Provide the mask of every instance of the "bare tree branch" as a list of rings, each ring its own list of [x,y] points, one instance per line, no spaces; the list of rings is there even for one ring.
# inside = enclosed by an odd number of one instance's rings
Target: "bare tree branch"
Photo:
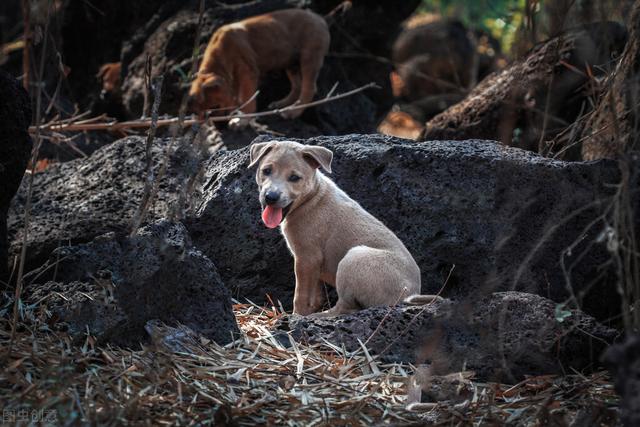
[[[89,119],[82,122],[75,122],[67,120],[49,122],[39,127],[40,131],[61,132],[72,132],[95,131],[103,130],[110,131],[125,131],[135,129],[146,129],[151,127],[152,121],[147,119],[136,120],[121,122],[116,121],[104,122],[99,121],[103,116],[95,118]],[[287,111],[303,109],[320,105],[339,100],[356,94],[371,88],[380,88],[376,83],[372,82],[347,92],[329,97],[320,99],[306,104],[300,104],[262,112],[252,113],[245,113],[211,117],[207,119],[184,119],[181,123],[181,127],[186,127],[207,121],[218,122],[225,122],[235,118],[253,118],[277,115]],[[180,116],[167,119],[161,119],[157,121],[157,127],[163,127],[180,124]],[[28,131],[33,135],[36,131],[36,126],[31,126]]]

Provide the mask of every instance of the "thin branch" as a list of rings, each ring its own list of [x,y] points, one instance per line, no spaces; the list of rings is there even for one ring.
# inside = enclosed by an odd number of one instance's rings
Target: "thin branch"
[[[150,203],[152,203],[158,193],[160,182],[164,177],[168,169],[169,159],[171,153],[180,133],[185,126],[184,125],[189,96],[187,91],[182,98],[178,113],[177,121],[170,129],[171,139],[164,152],[164,155],[159,170],[158,175],[154,183],[150,197]],[[191,57],[196,59],[200,53],[200,41],[204,19],[205,5],[205,0],[200,0],[199,9],[199,14]],[[191,65],[190,71],[187,77],[189,80],[195,75],[197,67],[197,61],[194,60]],[[175,211],[180,211],[180,206],[176,206]],[[180,205],[180,197],[177,204]],[[172,215],[171,220],[175,219]]]
[[[10,356],[14,342],[19,318],[19,311],[21,295],[23,289],[24,273],[27,251],[29,230],[31,215],[31,207],[35,174],[32,170],[28,177],[28,187],[25,205],[23,234],[18,271],[16,282],[15,297],[13,312],[13,318],[10,343],[8,353]],[[38,83],[36,92],[35,139],[35,146],[32,152],[31,165],[35,167],[42,142],[40,124],[42,116],[42,95],[44,87],[43,77],[49,32],[51,5],[51,0],[47,1],[47,13],[44,31],[44,37],[39,67]]]
[[[31,36],[30,13],[31,9],[29,0],[22,0],[23,26],[23,41],[24,43],[22,55],[23,55],[22,61],[23,73],[23,87],[29,92],[30,76],[30,49],[32,36]]]
[[[255,99],[256,99],[260,92],[259,90],[256,90],[252,96],[246,101],[241,105],[233,110],[231,114],[231,115],[235,115],[242,114],[242,109],[245,107]]]
[[[339,84],[339,83],[337,80],[336,82],[332,87],[325,97],[324,99],[327,99],[331,97],[335,92],[336,91]]]
[[[380,88],[376,83],[372,82],[347,92],[327,98],[323,98],[306,104],[300,104],[262,112],[236,114],[212,117],[205,119],[183,119],[181,127],[187,127],[207,121],[220,122],[225,122],[235,118],[253,118],[277,115],[287,111],[303,109],[324,104],[345,98],[356,94],[371,88]],[[88,120],[84,123],[58,121],[45,124],[39,127],[40,131],[71,132],[98,131],[98,130],[115,131],[121,131],[135,129],[146,129],[150,127],[152,122],[151,120],[135,120],[122,122],[114,121],[103,123],[97,122],[98,118]],[[180,123],[180,118],[175,117],[168,119],[160,119],[157,123],[157,127],[164,127],[174,125]],[[36,132],[36,126],[31,126],[28,131],[33,134]]]
[[[140,205],[134,217],[131,230],[131,237],[135,234],[143,220],[146,212],[147,212],[154,180],[152,156],[152,146],[155,136],[157,128],[159,107],[161,100],[161,95],[164,76],[160,75],[152,85],[154,97],[151,113],[151,127],[149,128],[146,143],[146,177],[143,195]]]

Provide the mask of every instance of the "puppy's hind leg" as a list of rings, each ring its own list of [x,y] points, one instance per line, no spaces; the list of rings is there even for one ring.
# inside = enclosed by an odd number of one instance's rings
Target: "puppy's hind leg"
[[[338,301],[334,308],[318,314],[322,316],[332,316],[349,313],[365,308],[379,306],[389,306],[401,302],[403,297],[419,291],[418,284],[411,285],[403,271],[404,267],[390,252],[365,246],[358,246],[349,250],[338,266],[336,277],[336,290],[338,294]]]
[[[333,308],[311,315],[316,318],[329,317],[352,313],[359,310],[361,307],[355,297],[358,293],[358,280],[359,260],[360,256],[353,251],[357,248],[352,248],[339,263],[336,275],[336,289],[338,296],[338,300]],[[366,248],[364,247],[356,247],[359,248]]]

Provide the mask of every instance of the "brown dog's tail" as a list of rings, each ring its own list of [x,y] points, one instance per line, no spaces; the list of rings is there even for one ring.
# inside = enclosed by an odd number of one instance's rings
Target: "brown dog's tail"
[[[324,16],[325,21],[327,22],[328,26],[330,26],[336,21],[336,17],[343,15],[346,12],[351,9],[352,5],[352,0],[346,0],[337,5],[337,6]]]

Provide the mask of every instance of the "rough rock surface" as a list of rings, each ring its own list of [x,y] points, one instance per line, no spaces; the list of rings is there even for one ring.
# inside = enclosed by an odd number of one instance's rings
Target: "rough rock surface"
[[[540,147],[540,142],[552,139],[580,116],[589,105],[586,101],[592,94],[588,88],[586,67],[603,76],[612,56],[621,53],[627,38],[623,25],[611,22],[589,25],[584,28],[570,31],[537,46],[523,59],[515,61],[505,69],[490,75],[474,88],[462,102],[456,104],[427,122],[423,139],[467,139],[482,138],[498,140],[505,144],[538,152],[541,148],[545,151],[557,151],[563,147]],[[578,158],[580,153],[573,153],[573,157]],[[545,110],[548,116],[545,121]]]
[[[640,396],[640,335],[635,335],[627,338],[625,342],[610,347],[605,354],[604,360],[612,374],[614,378],[616,391],[622,396],[621,406],[621,412],[620,417],[624,426],[629,427],[640,425],[640,401],[637,396]]]
[[[559,374],[572,367],[579,370],[589,367],[599,356],[604,347],[616,337],[617,332],[599,324],[592,318],[577,310],[564,313],[561,322],[556,315],[556,303],[539,296],[516,292],[493,293],[479,300],[444,301],[421,307],[400,306],[371,308],[349,315],[325,319],[300,318],[290,323],[294,339],[310,343],[322,343],[323,339],[354,352],[361,349],[359,342],[365,343],[368,349],[389,362],[430,363],[434,374],[441,375],[466,369],[475,371],[479,380],[506,382],[518,381],[526,375]]]
[[[443,294],[451,297],[505,290],[519,290],[539,294],[559,302],[571,297],[562,268],[567,270],[575,294],[585,311],[600,318],[611,317],[619,305],[609,282],[614,277],[600,267],[608,258],[604,244],[594,243],[605,227],[599,221],[588,227],[600,212],[599,201],[604,204],[618,178],[616,163],[608,160],[591,163],[568,163],[546,159],[528,152],[481,141],[412,142],[378,135],[353,135],[341,137],[322,137],[306,140],[311,144],[320,144],[335,151],[333,178],[345,191],[399,235],[421,267],[424,294],[438,292],[448,278]],[[294,289],[293,262],[281,234],[262,225],[253,170],[248,170],[248,148],[217,153],[206,166],[201,185],[197,184],[184,221],[196,245],[215,263],[224,281],[234,295],[263,303],[267,294],[289,306]],[[142,138],[128,138],[101,149],[86,159],[55,166],[36,176],[28,268],[38,267],[56,246],[85,242],[109,231],[128,231],[142,194],[144,179],[144,143]],[[198,164],[188,143],[180,139],[177,151],[170,156],[168,171],[159,188],[158,201],[148,215],[149,220],[171,215],[177,194]],[[14,201],[9,219],[13,253],[19,251],[21,235],[20,213],[24,202],[24,187]],[[167,142],[159,139],[154,142],[155,171]],[[565,249],[575,241],[570,251]]]
[[[17,80],[0,69],[0,287],[8,280],[7,217],[9,205],[21,182],[31,151],[32,143],[28,133],[28,128],[31,122],[31,110],[28,96]]]
[[[322,145],[334,151],[333,178],[337,184],[399,236],[411,252],[421,269],[423,293],[436,293],[447,282],[443,294],[453,297],[504,290],[522,290],[563,302],[570,296],[561,265],[563,259],[575,292],[586,312],[605,319],[619,304],[605,273],[599,266],[609,258],[603,245],[593,243],[605,226],[600,223],[587,227],[600,213],[596,200],[605,200],[611,190],[606,184],[619,181],[615,162],[571,163],[549,160],[528,152],[483,141],[440,141],[416,143],[377,135],[351,135],[342,137],[321,137],[309,139],[305,143]],[[217,265],[221,275],[234,294],[262,302],[266,293],[288,304],[291,300],[294,286],[293,263],[280,232],[265,228],[260,219],[260,208],[253,170],[248,170],[248,148],[219,154],[210,162],[204,180],[202,202],[194,204],[196,213],[186,224],[195,242]],[[564,250],[575,241],[571,251]]]
[[[97,151],[90,157],[60,164],[55,164],[35,176],[28,244],[27,271],[38,267],[48,259],[50,253],[58,246],[79,243],[85,243],[106,232],[126,232],[130,230],[133,217],[141,202],[146,175],[145,150],[145,139],[141,137],[130,137],[118,141]],[[150,219],[165,217],[170,214],[170,206],[177,200],[180,189],[197,168],[197,152],[182,138],[174,147],[169,157],[167,172],[159,182],[156,203],[151,206],[149,214]],[[8,222],[11,254],[17,254],[20,249],[24,230],[21,216],[26,200],[26,186],[24,182],[11,206]],[[154,161],[154,176],[158,176],[165,150],[169,144],[169,139],[156,139],[151,150]]]
[[[238,332],[231,305],[230,295],[220,278],[213,263],[193,246],[186,230],[182,224],[161,220],[139,230],[134,236],[126,237],[111,233],[98,237],[91,243],[61,248],[53,252],[50,262],[56,268],[47,265],[27,276],[27,304],[44,304],[53,315],[51,323],[61,322],[75,338],[82,338],[88,329],[100,342],[132,347],[146,340],[145,323],[155,319],[174,326],[181,324],[221,344],[230,342],[233,334]]]

